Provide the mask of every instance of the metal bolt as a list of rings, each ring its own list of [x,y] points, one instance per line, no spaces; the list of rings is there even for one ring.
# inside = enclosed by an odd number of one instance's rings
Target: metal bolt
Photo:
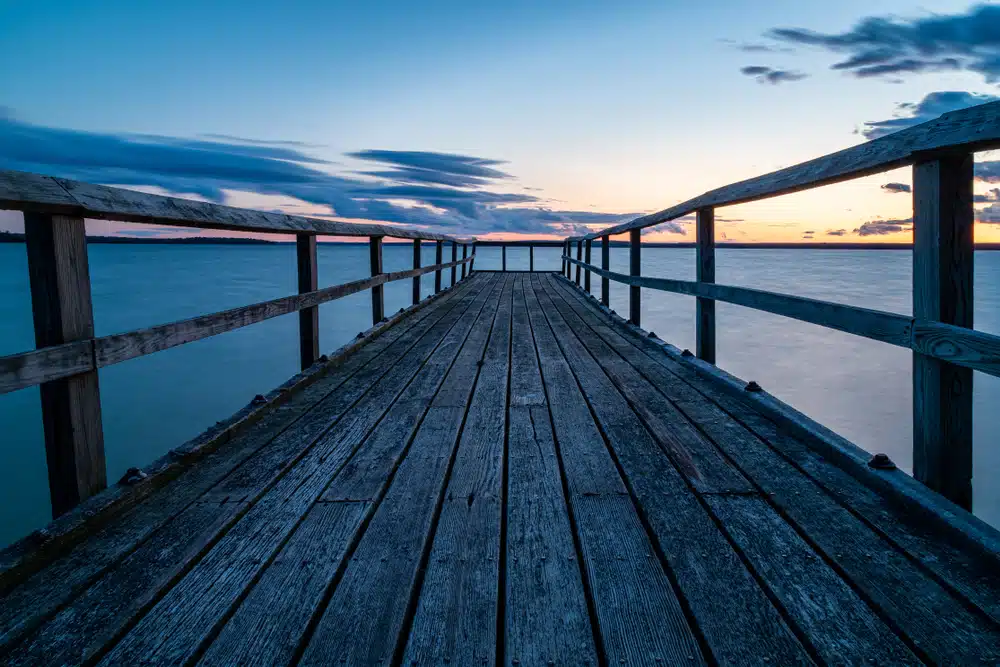
[[[874,469],[888,470],[895,469],[896,467],[892,460],[884,453],[876,453],[868,462],[868,466]]]
[[[749,381],[744,388],[745,391],[755,393],[763,391],[762,387],[755,381]]]
[[[693,356],[692,352],[688,349],[685,348],[682,352],[681,355],[683,357],[691,357]]]

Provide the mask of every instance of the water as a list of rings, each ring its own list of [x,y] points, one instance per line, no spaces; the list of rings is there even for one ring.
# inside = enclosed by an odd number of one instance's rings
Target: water
[[[910,355],[907,350],[720,302],[717,307],[718,365],[744,379],[755,379],[769,391],[868,450],[886,452],[905,470],[911,466]],[[115,482],[129,466],[142,466],[244,406],[256,393],[265,393],[298,371],[297,316],[293,314],[104,369],[100,373],[108,478]],[[294,246],[174,246],[93,244],[89,249],[97,335],[105,335],[221,310],[294,293],[296,284]],[[717,253],[717,281],[908,314],[911,310],[909,252],[721,249]],[[11,541],[48,522],[50,514],[38,394],[34,388],[0,396],[0,545]],[[1000,379],[975,373],[975,505],[977,516],[1000,526],[1000,414],[987,408],[1000,402]],[[0,243],[0,356],[32,349],[33,340],[24,245]],[[643,289],[643,325],[679,347],[694,348],[694,299]],[[370,297],[366,292],[320,306],[321,349],[330,353],[370,325]],[[1000,253],[979,252],[976,257],[976,327],[981,330],[1000,334],[1000,289]],[[323,287],[367,276],[368,252],[365,245],[320,245],[319,282]],[[647,248],[643,253],[644,275],[694,279],[694,250]],[[391,313],[410,303],[411,282],[399,281],[385,286],[386,312]],[[411,245],[385,244],[385,271],[410,268]],[[535,249],[536,270],[559,270],[558,247]],[[500,268],[500,248],[481,248],[476,268]],[[528,249],[508,248],[508,269],[527,269]],[[611,283],[612,308],[627,313],[627,287]],[[627,272],[627,249],[612,249],[612,270]],[[433,292],[433,273],[421,280],[425,296]],[[423,249],[423,264],[433,263],[433,243]]]

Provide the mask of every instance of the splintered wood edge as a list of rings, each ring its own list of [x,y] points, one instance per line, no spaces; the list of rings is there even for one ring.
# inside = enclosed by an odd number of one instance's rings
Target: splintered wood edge
[[[46,526],[27,535],[0,551],[0,595],[69,549],[91,532],[162,487],[224,444],[229,442],[274,409],[339,366],[352,354],[398,323],[441,298],[462,283],[456,283],[391,316],[367,330],[329,355],[327,360],[316,362],[264,396],[265,401],[252,403],[154,461],[143,470],[147,477],[134,484],[115,483],[54,520]]]
[[[872,468],[868,464],[872,454],[765,391],[746,392],[747,382],[709,363],[692,356],[686,356],[674,345],[650,336],[650,332],[633,324],[601,304],[595,296],[584,293],[596,308],[614,324],[630,333],[630,340],[640,339],[643,345],[663,351],[672,361],[692,369],[729,395],[751,404],[760,413],[802,440],[815,451],[867,486],[906,506],[917,510],[953,537],[1000,564],[1000,531],[898,469],[885,470]],[[579,289],[574,282],[559,274],[554,274],[569,285]]]

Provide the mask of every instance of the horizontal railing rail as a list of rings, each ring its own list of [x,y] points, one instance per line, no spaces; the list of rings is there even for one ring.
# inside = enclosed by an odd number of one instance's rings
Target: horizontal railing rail
[[[507,247],[528,248],[528,272],[535,272],[535,260],[534,251],[536,247],[555,248],[559,248],[564,245],[564,241],[558,240],[477,240],[473,243],[474,247],[497,247],[501,248],[501,272],[507,272]]]
[[[0,170],[0,210],[15,210],[73,217],[182,227],[233,231],[296,234],[305,232],[330,236],[361,237],[382,236],[396,238],[470,243],[472,238],[462,238],[392,225],[345,222],[240,208],[205,202],[159,195],[18,171]]]
[[[366,290],[371,292],[373,326],[385,321],[383,285],[399,280],[412,279],[412,304],[422,302],[421,276],[434,272],[434,294],[442,292],[442,273],[450,268],[452,286],[472,272],[476,255],[473,240],[391,225],[358,224],[251,210],[150,194],[15,171],[0,171],[0,209],[23,211],[36,350],[0,357],[0,394],[39,385],[53,515],[57,517],[107,486],[98,372],[101,368],[296,312],[299,316],[300,365],[304,370],[319,360],[319,305]],[[124,333],[97,337],[94,330],[85,222],[89,218],[139,223],[272,234],[295,234],[298,294]],[[368,237],[371,277],[320,289],[318,285],[317,236]],[[413,269],[394,272],[383,272],[383,238],[387,237],[413,240]],[[436,242],[434,265],[421,266],[422,241]],[[444,244],[451,244],[451,260],[443,261]]]
[[[938,118],[826,156],[711,191],[661,211],[584,235],[564,239],[561,272],[575,283],[589,293],[591,273],[601,276],[601,302],[610,308],[609,282],[629,284],[629,322],[640,326],[642,287],[696,297],[696,356],[714,365],[716,357],[715,301],[728,302],[911,349],[913,354],[913,477],[968,510],[972,505],[972,370],[1000,377],[1000,337],[973,329],[974,195],[974,152],[1000,148],[1000,101],[948,113]],[[715,209],[809,189],[909,165],[913,167],[913,315],[907,316],[747,288],[719,285],[715,281]],[[686,281],[641,276],[641,230],[695,213],[696,281]],[[611,237],[628,232],[629,274],[610,272]],[[601,240],[601,267],[593,266],[590,256],[594,239]]]
[[[901,347],[908,348],[928,356],[1000,377],[1000,336],[961,327],[880,311],[820,300],[741,287],[664,278],[627,275],[606,270],[568,257],[569,262],[602,277],[623,284],[725,302],[786,317]]]

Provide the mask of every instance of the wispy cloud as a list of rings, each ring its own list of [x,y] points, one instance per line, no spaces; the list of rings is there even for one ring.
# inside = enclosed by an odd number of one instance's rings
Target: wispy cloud
[[[885,235],[912,230],[912,218],[905,219],[887,220],[875,220],[863,223],[860,227],[853,230],[853,233],[863,237],[877,235]]]
[[[827,230],[826,233],[827,236],[833,236],[840,237],[844,236],[848,233],[846,229],[837,229],[835,230]]]
[[[215,202],[225,202],[230,191],[282,196],[327,208],[338,218],[408,224],[444,231],[477,234],[504,232],[540,234],[579,234],[591,231],[590,225],[603,227],[621,222],[636,214],[553,210],[547,201],[518,187],[513,177],[501,169],[504,161],[467,155],[421,151],[365,150],[347,154],[347,158],[380,164],[380,168],[347,174],[335,172],[334,163],[309,154],[307,144],[293,141],[258,141],[225,135],[208,135],[194,139],[150,135],[99,133],[40,126],[17,120],[9,110],[0,109],[0,169],[20,170],[109,185],[158,188],[175,195],[193,195]],[[681,228],[659,230],[684,232]]]
[[[740,70],[742,74],[756,78],[759,83],[775,85],[782,83],[797,81],[806,78],[808,75],[804,73],[792,70],[786,70],[778,69],[767,66],[752,65],[743,67]]]
[[[874,139],[908,127],[934,119],[945,113],[998,100],[997,96],[959,91],[939,91],[930,93],[918,102],[911,102],[896,104],[895,117],[884,120],[866,122],[860,131],[868,139]]]
[[[839,55],[843,58],[831,65],[831,69],[846,72],[858,78],[883,77],[898,79],[902,76],[932,71],[963,70],[980,74],[990,83],[1000,82],[1000,5],[977,5],[962,13],[938,14],[917,18],[871,16],[863,18],[852,28],[843,32],[826,33],[803,28],[778,28],[768,31],[765,36],[779,43],[816,47]]]
[[[891,193],[911,193],[912,189],[910,185],[902,183],[890,182],[881,186],[881,189]]]

